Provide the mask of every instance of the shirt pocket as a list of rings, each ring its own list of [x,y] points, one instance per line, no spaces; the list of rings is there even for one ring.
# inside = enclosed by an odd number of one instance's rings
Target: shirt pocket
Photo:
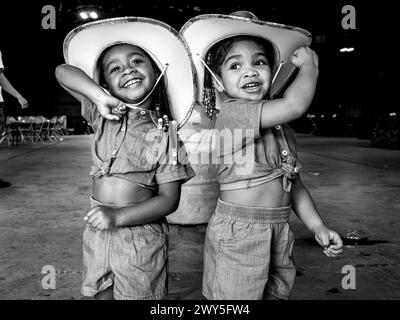
[[[125,143],[126,149],[126,153],[130,164],[134,167],[142,169],[146,171],[155,170],[158,162],[159,154],[159,149],[157,141],[160,139],[152,131],[146,132],[141,131],[137,131],[132,133],[128,133],[126,139]]]

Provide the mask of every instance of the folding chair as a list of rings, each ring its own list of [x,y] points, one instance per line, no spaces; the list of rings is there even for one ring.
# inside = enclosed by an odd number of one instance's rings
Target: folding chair
[[[67,134],[67,119],[66,115],[62,115],[58,117],[57,126],[57,127],[59,131],[59,135],[62,137],[66,136]]]
[[[12,144],[10,145],[16,146],[18,145],[20,141],[20,137],[18,129],[18,122],[15,118],[11,116],[7,116],[6,121],[8,145]]]
[[[34,136],[35,136],[34,132],[35,118],[37,118],[33,116],[29,116],[29,119],[31,124],[28,129],[27,133],[27,137],[30,139],[33,144],[34,142]]]
[[[50,120],[43,116],[40,116],[42,119],[43,124],[41,128],[41,135],[43,140],[50,140],[50,130],[49,132],[50,124]]]
[[[44,123],[42,116],[38,116],[33,118],[33,127],[32,131],[33,135],[33,143],[35,143],[35,141],[40,140],[43,144],[44,142],[42,136],[42,130]]]
[[[33,139],[31,134],[32,128],[32,118],[27,116],[22,116],[18,124],[18,130],[20,134],[21,140],[21,142],[25,143],[27,138],[29,138],[32,142],[32,138]]]
[[[2,133],[0,137],[0,144],[4,142],[2,141],[7,141],[8,145],[11,145],[11,131],[9,125],[6,118],[6,120],[5,127],[3,132]]]
[[[50,140],[57,140],[61,141],[62,139],[60,135],[60,131],[58,123],[58,117],[56,116],[54,116],[50,119],[49,124],[49,136]]]

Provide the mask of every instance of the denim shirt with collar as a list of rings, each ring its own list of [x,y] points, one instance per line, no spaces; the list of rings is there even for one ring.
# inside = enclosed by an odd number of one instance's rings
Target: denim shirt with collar
[[[269,181],[277,178],[283,176],[283,187],[286,192],[290,192],[292,184],[302,165],[297,156],[295,133],[289,125],[285,124],[265,129],[260,128],[262,106],[266,102],[265,100],[255,101],[246,101],[238,99],[230,99],[223,102],[216,120],[216,127],[218,131],[229,130],[238,134],[232,134],[230,139],[222,138],[220,144],[220,164],[218,176],[220,185],[226,184],[231,184],[241,181],[247,181],[250,187],[252,179],[264,177]]]
[[[94,130],[94,138],[92,144],[92,159],[94,163],[89,174],[94,177],[105,175],[112,175],[149,188],[156,188],[158,184],[181,180],[185,182],[195,175],[193,170],[188,161],[186,151],[182,142],[172,130],[166,132],[157,128],[157,119],[154,111],[143,109],[129,109],[125,116],[118,121],[105,119],[99,113],[96,106],[88,99],[84,97],[82,101],[82,116],[90,123]]]

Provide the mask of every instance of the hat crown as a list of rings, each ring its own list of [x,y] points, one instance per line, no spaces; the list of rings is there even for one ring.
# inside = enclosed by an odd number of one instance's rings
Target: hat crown
[[[240,10],[231,13],[228,15],[239,17],[246,18],[254,20],[259,20],[256,15],[249,11],[244,10]]]

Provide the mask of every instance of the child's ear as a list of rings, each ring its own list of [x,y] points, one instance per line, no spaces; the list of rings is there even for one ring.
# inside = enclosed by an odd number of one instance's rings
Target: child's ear
[[[108,87],[105,80],[101,78],[100,77],[99,81],[95,81],[100,87],[108,89]]]

